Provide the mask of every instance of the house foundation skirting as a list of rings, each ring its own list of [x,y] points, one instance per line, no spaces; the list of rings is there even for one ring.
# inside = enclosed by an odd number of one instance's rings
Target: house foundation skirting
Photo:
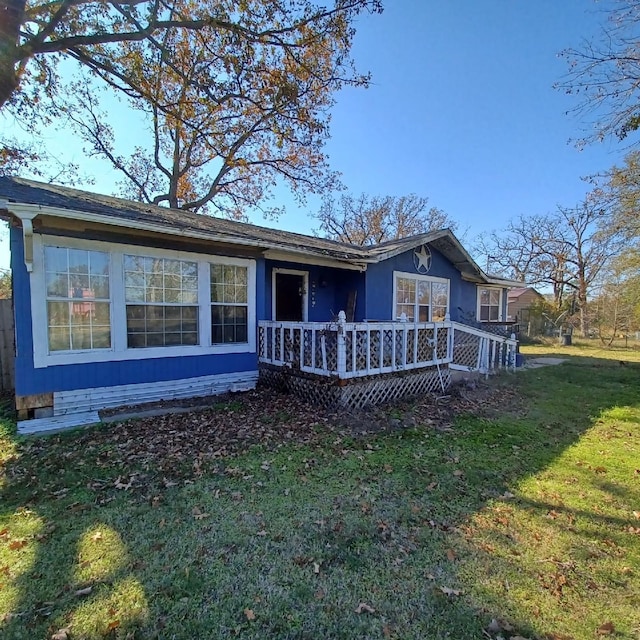
[[[307,374],[303,372],[260,364],[259,375],[259,383],[293,394],[301,399],[324,408],[344,408],[353,410],[432,392],[441,393],[449,387],[451,380],[451,375],[447,366],[433,367],[417,370],[344,380]]]
[[[42,406],[37,409],[42,417],[18,421],[18,434],[33,434],[96,423],[100,421],[99,410],[112,409],[124,406],[218,395],[231,391],[246,391],[255,388],[258,378],[256,370],[157,382],[84,389],[52,393],[48,395],[53,406]]]

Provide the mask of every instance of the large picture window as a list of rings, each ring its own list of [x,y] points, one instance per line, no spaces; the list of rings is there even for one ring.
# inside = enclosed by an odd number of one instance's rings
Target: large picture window
[[[498,322],[501,318],[501,290],[493,288],[478,288],[478,320],[481,322]]]
[[[35,233],[34,238],[34,256],[31,280],[31,316],[33,320],[33,355],[35,368],[60,365],[238,353],[254,353],[256,349],[256,263],[254,259],[182,251],[80,238],[66,238]]]
[[[248,339],[248,268],[243,266],[224,264],[210,264],[211,299],[211,344],[236,343],[246,343]]]
[[[403,313],[408,321],[416,322],[444,321],[448,312],[449,304],[449,284],[448,280],[429,277],[414,276],[410,274],[398,274],[395,277],[395,319],[400,319]]]
[[[124,255],[124,268],[127,334],[127,347],[134,348],[165,346],[194,345],[198,344],[198,266],[196,262],[142,256]]]
[[[106,349],[111,348],[109,254],[101,252],[50,246],[45,246],[44,251],[48,348],[49,352],[74,351]]]

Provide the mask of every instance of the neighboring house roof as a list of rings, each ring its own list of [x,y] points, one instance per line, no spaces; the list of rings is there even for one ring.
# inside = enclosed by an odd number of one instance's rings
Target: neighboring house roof
[[[541,294],[535,289],[531,287],[519,287],[521,288],[516,288],[509,290],[508,295],[508,300],[515,300],[519,298],[524,294],[528,292],[533,292],[537,297],[543,298],[542,294]]]
[[[319,263],[330,261],[340,263],[344,266],[364,270],[367,264],[379,262],[427,243],[441,253],[459,269],[465,278],[478,283],[495,284],[507,287],[518,286],[516,282],[486,274],[469,255],[450,229],[445,229],[370,246],[358,246],[321,238],[248,224],[186,211],[126,200],[65,187],[18,178],[0,177],[0,214],[5,211],[29,223],[41,214],[167,234],[196,238],[261,249],[267,257]]]

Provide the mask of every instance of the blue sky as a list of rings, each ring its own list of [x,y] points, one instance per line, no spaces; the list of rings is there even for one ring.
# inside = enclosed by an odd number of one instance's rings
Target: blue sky
[[[571,98],[551,86],[567,72],[566,62],[557,53],[597,33],[610,0],[387,0],[384,14],[360,18],[353,53],[360,71],[371,71],[374,84],[368,89],[346,89],[339,94],[332,116],[331,138],[327,146],[332,168],[342,172],[345,185],[353,194],[400,195],[411,193],[429,197],[430,204],[446,211],[459,224],[459,233],[470,247],[479,233],[503,229],[511,217],[551,212],[558,205],[571,206],[579,202],[589,188],[581,178],[602,171],[619,162],[625,152],[621,144],[611,140],[579,151],[568,141],[580,137],[582,124],[575,116],[565,114],[574,104]],[[80,145],[62,134],[52,135],[47,144],[63,143],[58,154],[61,160],[76,161],[97,179],[88,189],[106,193],[114,192],[116,176],[104,165],[86,161]],[[287,205],[287,213],[274,223],[255,217],[254,222],[309,234],[316,225],[310,215],[320,204],[312,199],[306,209],[298,209],[283,189],[277,197]],[[5,242],[0,244],[0,267],[6,266],[8,249]],[[132,128],[125,115],[117,128],[125,133]]]

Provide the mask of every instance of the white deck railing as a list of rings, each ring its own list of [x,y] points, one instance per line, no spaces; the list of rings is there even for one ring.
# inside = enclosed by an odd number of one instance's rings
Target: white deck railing
[[[456,322],[451,322],[452,340],[452,353],[449,368],[466,371],[477,371],[483,373],[489,373],[496,370],[505,369],[515,370],[517,347],[517,341],[514,334],[509,338],[497,335]]]
[[[259,362],[323,376],[333,376],[344,379],[403,371],[447,364],[451,368],[473,371],[488,372],[495,369],[515,366],[516,340],[490,334],[452,321],[422,323],[402,322],[372,322],[346,323],[344,312],[340,312],[338,321],[326,323],[259,321]]]

